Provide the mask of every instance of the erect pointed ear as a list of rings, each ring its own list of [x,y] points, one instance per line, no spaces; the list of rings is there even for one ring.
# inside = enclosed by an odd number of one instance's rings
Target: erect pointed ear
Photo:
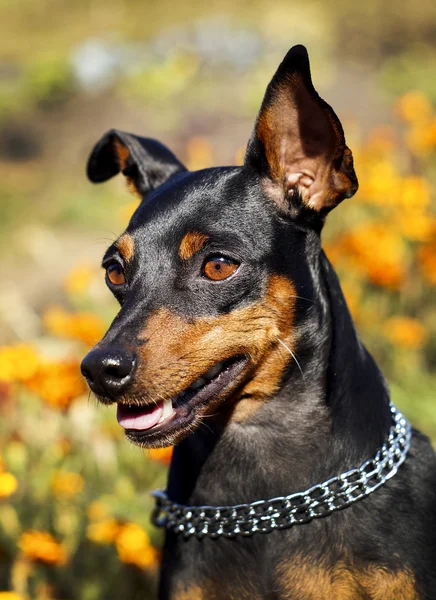
[[[281,208],[292,214],[300,214],[303,209],[309,209],[313,217],[317,213],[321,218],[342,200],[352,196],[358,188],[358,182],[354,171],[352,153],[346,145],[341,123],[331,107],[319,96],[312,84],[308,54],[304,46],[299,45],[292,48],[283,60],[268,87],[247,149],[245,164],[255,168],[264,179],[265,189]]]
[[[87,174],[90,180],[95,183],[103,182],[116,175],[121,171],[127,178],[132,191],[141,197],[162,184],[175,174],[186,169],[167,147],[153,139],[140,137],[114,129],[107,132],[96,145],[90,155],[87,166]]]

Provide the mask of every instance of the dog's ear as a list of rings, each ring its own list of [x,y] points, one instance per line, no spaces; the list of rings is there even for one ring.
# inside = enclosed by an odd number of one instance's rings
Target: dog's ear
[[[304,46],[299,45],[292,48],[283,60],[268,87],[247,149],[245,164],[255,169],[262,176],[265,190],[281,208],[294,215],[302,212],[322,219],[325,214],[345,198],[351,197],[357,190],[358,184],[353,165],[352,153],[346,145],[341,123],[331,107],[319,97],[312,83],[308,55]]]
[[[125,175],[132,191],[142,198],[147,193],[164,183],[175,174],[186,169],[167,147],[153,139],[140,137],[114,129],[106,133],[95,146],[90,155],[87,166],[87,175],[92,182],[97,183],[105,181],[121,172]]]

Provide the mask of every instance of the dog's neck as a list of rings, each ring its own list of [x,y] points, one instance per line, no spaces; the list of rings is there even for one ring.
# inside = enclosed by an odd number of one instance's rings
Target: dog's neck
[[[170,498],[183,504],[236,504],[302,491],[339,473],[358,466],[366,459],[373,456],[386,437],[391,423],[388,391],[379,369],[358,338],[336,275],[322,250],[318,255],[314,267],[319,287],[310,319],[302,319],[301,340],[297,348],[299,367],[295,362],[290,365],[287,379],[278,393],[263,404],[247,422],[237,423],[230,420],[210,420],[176,447],[171,467],[168,488]]]

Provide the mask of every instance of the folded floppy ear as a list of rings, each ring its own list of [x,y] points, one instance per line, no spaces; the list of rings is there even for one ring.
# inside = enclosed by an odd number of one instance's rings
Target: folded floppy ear
[[[169,149],[159,142],[153,139],[140,137],[114,129],[107,132],[95,146],[89,158],[87,168],[87,175],[92,182],[97,183],[105,181],[121,172],[125,175],[133,192],[142,197],[150,191],[164,183],[175,174],[186,170],[182,163],[177,159]]]
[[[341,123],[331,107],[319,97],[312,84],[308,54],[302,45],[292,47],[282,62],[268,87],[247,149],[245,164],[255,168],[264,178],[264,189],[281,207],[292,214],[300,214],[303,209],[309,209],[314,217],[316,212],[321,218],[342,200],[352,196],[358,188],[358,182],[354,171],[352,153],[346,145]]]

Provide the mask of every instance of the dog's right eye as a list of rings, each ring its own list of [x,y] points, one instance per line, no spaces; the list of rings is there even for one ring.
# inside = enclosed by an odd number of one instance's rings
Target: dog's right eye
[[[106,272],[106,276],[108,280],[112,285],[117,286],[125,285],[126,281],[124,270],[120,264],[116,263],[111,265],[107,267]]]

